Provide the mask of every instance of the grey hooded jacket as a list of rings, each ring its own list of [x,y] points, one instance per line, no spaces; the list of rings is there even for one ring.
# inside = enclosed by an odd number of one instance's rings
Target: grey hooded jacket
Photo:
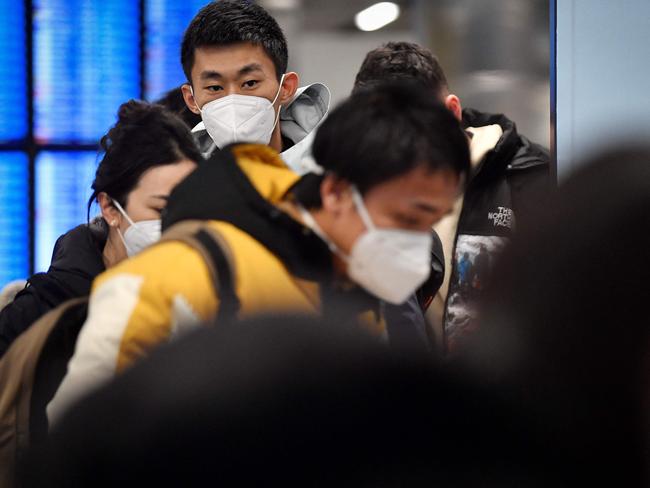
[[[325,118],[329,110],[331,95],[329,90],[324,84],[316,83],[298,89],[293,99],[281,108],[279,120],[282,136],[294,144],[280,154],[287,165],[295,172],[302,175],[311,171],[319,171],[311,155],[311,148],[316,128]],[[202,121],[192,131],[203,155],[207,159],[212,153],[216,146],[205,129]]]

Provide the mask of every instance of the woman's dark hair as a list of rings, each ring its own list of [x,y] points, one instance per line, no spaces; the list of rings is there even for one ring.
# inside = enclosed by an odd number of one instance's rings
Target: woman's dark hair
[[[468,174],[470,167],[469,145],[459,123],[449,111],[432,96],[430,92],[419,84],[408,82],[391,83],[377,85],[356,93],[334,109],[317,131],[312,150],[316,163],[324,169],[325,173],[330,173],[355,185],[362,194],[375,186],[409,172],[418,166],[423,166],[432,171],[450,171],[460,177]],[[319,192],[321,178],[310,174],[297,184],[293,191],[294,196],[305,208],[319,208],[321,204]]]
[[[177,87],[168,91],[159,99],[153,103],[163,106],[178,116],[187,124],[190,129],[192,129],[202,121],[201,116],[192,112],[187,106],[184,100],[181,87]]]
[[[202,161],[202,156],[193,139],[191,132],[182,120],[162,106],[134,100],[130,100],[120,106],[116,123],[100,141],[103,156],[97,168],[95,178],[91,186],[93,192],[88,202],[88,216],[93,203],[101,192],[105,192],[125,208],[127,204],[127,196],[137,185],[144,172],[153,167],[172,164],[184,158],[197,162]]]

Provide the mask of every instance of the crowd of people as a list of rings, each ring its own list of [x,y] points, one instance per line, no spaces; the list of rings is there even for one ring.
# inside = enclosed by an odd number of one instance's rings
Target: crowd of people
[[[101,155],[88,204],[89,220],[58,238],[49,271],[29,277],[27,285],[0,312],[0,486],[114,486],[144,483],[167,485],[280,483],[320,486],[563,486],[606,481],[623,486],[642,486],[650,453],[649,336],[642,317],[645,270],[624,268],[624,255],[644,244],[645,233],[632,231],[648,219],[650,152],[643,148],[607,153],[557,191],[551,177],[549,151],[522,136],[508,117],[465,108],[452,90],[435,55],[415,43],[389,42],[366,54],[348,98],[331,109],[329,89],[321,82],[301,88],[299,75],[288,70],[288,44],[276,20],[260,6],[243,0],[212,2],[200,10],[185,31],[180,59],[187,81],[155,104],[131,100],[119,107],[117,122],[100,141]],[[101,215],[90,219],[90,209],[96,202]]]

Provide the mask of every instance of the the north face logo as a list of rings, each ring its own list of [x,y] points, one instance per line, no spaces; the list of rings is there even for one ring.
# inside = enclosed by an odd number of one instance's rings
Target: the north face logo
[[[514,221],[514,213],[512,209],[504,207],[498,207],[498,212],[488,212],[488,220],[492,222],[495,227],[506,227],[510,229],[513,227]]]

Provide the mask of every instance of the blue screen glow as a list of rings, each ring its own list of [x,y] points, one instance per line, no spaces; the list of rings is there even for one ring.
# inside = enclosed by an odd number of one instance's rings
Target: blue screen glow
[[[36,234],[35,267],[36,272],[48,270],[55,243],[58,237],[78,225],[86,222],[86,214],[87,202],[92,192],[90,187],[94,179],[96,167],[97,153],[93,151],[69,151],[63,152],[47,151],[39,154],[36,161]],[[91,208],[91,220],[94,215]]]
[[[207,4],[209,0],[189,0],[181,2],[176,0],[148,0],[146,4],[145,16],[146,30],[146,64],[145,96],[147,100],[154,101],[161,97],[167,91],[180,85],[186,81],[180,62],[180,46],[185,29],[201,7]]]
[[[0,288],[11,280],[27,278],[29,273],[29,214],[28,210],[29,186],[28,160],[25,153],[9,151],[8,152],[0,151],[0,214],[2,218],[2,224],[0,228]]]
[[[192,18],[210,0],[31,0],[0,0],[0,145],[0,216],[0,286],[11,280],[28,277],[30,271],[47,271],[56,239],[75,226],[86,222],[86,207],[97,162],[97,152],[88,148],[96,144],[115,122],[119,106],[127,100],[143,96],[151,102],[186,81],[180,62],[180,46],[184,32]],[[32,51],[27,51],[29,28],[26,5],[32,5]],[[30,186],[30,159],[32,149],[36,155],[33,192]],[[27,66],[33,65],[33,91],[29,94]],[[28,112],[30,97],[33,104],[33,126]],[[30,262],[30,240],[34,243],[34,263]],[[34,195],[34,216],[30,215],[30,195]],[[30,221],[34,218],[34,239],[30,235]],[[91,219],[97,210],[96,205],[91,212]]]
[[[138,98],[140,93],[139,20],[139,2],[132,0],[34,0],[35,134],[38,143],[96,143],[114,122],[119,105],[131,98]]]
[[[26,65],[25,32],[24,2],[13,0],[0,0],[0,138],[0,142],[16,141],[22,139],[26,136],[28,123],[27,110],[27,88]]]

